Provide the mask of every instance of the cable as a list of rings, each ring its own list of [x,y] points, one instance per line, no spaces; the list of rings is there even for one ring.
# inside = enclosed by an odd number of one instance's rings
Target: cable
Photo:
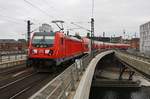
[[[43,13],[53,18],[55,21],[56,19],[57,18],[54,19],[54,17],[49,15],[47,12],[49,11],[45,12],[47,11],[40,8],[34,4],[26,0],[24,0],[25,2],[29,4],[33,7],[39,10]],[[56,13],[57,11],[55,11],[57,10],[53,8],[55,7],[49,6],[48,6],[49,2],[46,0],[42,0],[42,3],[46,4],[49,8],[54,10],[50,11],[52,12],[52,11]],[[61,19],[61,17],[59,16],[63,16],[61,15],[60,14],[60,13],[57,13],[58,14],[59,14],[58,19],[59,17]],[[67,23],[70,24],[70,22],[65,22],[67,25]],[[68,20],[70,20],[70,18],[65,19]],[[70,25],[69,24],[69,26],[70,26]]]
[[[70,23],[76,26],[89,32],[90,32],[92,31],[88,29],[79,25],[74,23],[75,22],[72,22]]]
[[[37,9],[43,13],[53,18],[54,20],[53,16],[49,15],[46,11],[42,9],[30,2],[26,0],[24,0],[24,1],[33,7]],[[41,1],[43,2],[47,5],[49,2],[47,0],[43,0],[45,1]],[[47,6],[50,8],[51,8],[56,11],[54,8],[54,7]],[[82,29],[84,28],[84,30],[90,31],[89,30],[85,28],[83,26]],[[64,22],[69,24],[71,23],[68,22]],[[68,19],[68,18],[67,17],[67,19]],[[70,18],[69,19],[70,21]],[[80,26],[80,28],[81,28],[81,27]]]
[[[11,17],[3,14],[1,12],[0,17],[6,18],[2,20],[5,20],[5,21],[11,22],[11,23],[16,23],[16,24],[25,24],[23,22],[25,22],[25,20],[22,19],[18,19],[18,18]],[[1,10],[2,8],[0,8]],[[7,19],[6,19],[7,18]],[[20,20],[20,21],[19,21]]]
[[[50,17],[52,18],[54,17],[48,14],[48,13],[37,6],[26,0],[24,0],[24,1],[33,7],[37,9],[41,12]]]
[[[8,18],[12,20],[18,21],[21,20],[22,22],[26,20],[19,19],[12,17],[2,14],[0,14],[1,17]]]
[[[52,10],[55,14],[57,11],[53,6],[49,6],[49,2],[46,0],[42,0],[42,2],[44,2],[50,9],[54,9]],[[63,16],[61,15],[59,14],[61,13],[56,13],[60,15],[60,16],[57,17]]]
[[[46,0],[42,0],[43,3],[44,1],[46,5],[50,3]],[[54,7],[50,6],[47,7],[54,9]],[[55,11],[56,11],[56,10],[55,9]]]
[[[8,19],[4,19],[4,20],[12,23],[21,24],[23,25],[23,23],[15,21],[15,20]]]
[[[62,15],[63,17],[63,15],[59,13],[56,12],[58,12],[53,6],[49,6],[49,4],[50,4],[48,0],[42,0],[42,2],[44,2],[50,9],[54,9],[50,12],[54,11],[53,12],[55,13],[59,15],[60,16],[57,16],[60,20]],[[64,17],[67,19],[65,20],[70,20],[70,18],[68,17]],[[64,22],[70,24],[71,20],[70,22]]]
[[[26,20],[15,18],[16,17],[11,17],[5,14],[1,13],[0,14],[0,16],[5,17],[6,17],[13,20],[17,21],[21,20],[19,21],[24,21]],[[1,12],[5,11],[4,10],[4,9],[0,7]]]

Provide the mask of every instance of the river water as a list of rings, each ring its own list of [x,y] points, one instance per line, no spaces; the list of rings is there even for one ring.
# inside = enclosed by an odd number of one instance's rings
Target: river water
[[[88,99],[150,99],[150,87],[133,88],[102,88],[104,87],[94,88],[92,86],[90,94],[90,98]]]

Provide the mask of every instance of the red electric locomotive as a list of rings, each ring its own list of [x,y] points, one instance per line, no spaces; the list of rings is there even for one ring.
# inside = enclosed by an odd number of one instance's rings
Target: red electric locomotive
[[[86,38],[83,38],[79,39],[75,37],[65,35],[63,32],[57,31],[59,32],[37,32],[33,33],[32,37],[30,40],[28,55],[28,65],[34,66],[36,68],[50,67],[55,67],[59,65],[64,62],[68,61],[69,60],[73,60],[78,57],[84,54],[85,53],[90,53],[91,49],[91,43],[90,39]],[[93,50],[108,49],[118,48],[119,49],[126,49],[130,46],[127,44],[122,44],[106,43],[98,41],[94,41],[93,44]]]
[[[87,45],[87,43],[82,40],[77,38],[64,35],[64,33],[60,32],[35,32],[32,37],[30,41],[29,47],[28,60],[29,65],[32,65],[38,68],[40,66],[55,66],[61,64],[61,63],[71,59],[73,59],[81,55],[86,51],[88,50]]]

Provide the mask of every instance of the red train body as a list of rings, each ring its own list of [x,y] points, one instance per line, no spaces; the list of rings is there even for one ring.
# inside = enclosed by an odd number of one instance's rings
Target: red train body
[[[77,39],[79,38],[64,35],[64,33],[60,32],[38,32],[34,33],[30,41],[28,54],[29,64],[30,65],[34,64],[36,67],[41,65],[42,67],[44,62],[44,64],[48,64],[48,66],[55,66],[60,64],[68,60],[74,59],[79,56],[83,55],[85,53],[90,53],[91,47],[90,39],[86,38]],[[94,49],[96,50],[101,49],[117,48],[122,49],[126,49],[130,46],[126,44],[121,44],[105,43],[98,41],[94,41],[93,48]]]
[[[84,46],[88,44],[81,39],[78,39],[74,37],[70,37],[65,35],[61,32],[47,32],[41,33],[43,32],[36,32],[38,33],[34,33],[32,39],[30,41],[29,47],[29,51],[28,56],[30,65],[32,63],[36,64],[43,63],[43,61],[44,61],[50,65],[58,65],[65,61],[72,59],[81,55],[86,51],[88,51],[88,47],[86,47]]]

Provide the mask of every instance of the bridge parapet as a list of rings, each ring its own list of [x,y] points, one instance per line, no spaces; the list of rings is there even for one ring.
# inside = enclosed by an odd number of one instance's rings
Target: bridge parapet
[[[76,60],[76,62],[70,66],[63,72],[55,78],[49,83],[35,94],[34,95],[29,98],[31,99],[67,99],[67,97],[68,97],[74,92],[77,87],[81,77],[83,73],[91,59],[92,58],[88,55],[79,60]]]
[[[89,71],[88,67],[92,68],[93,65],[91,64],[90,66],[88,65],[90,62],[92,58],[90,55],[88,55],[82,58],[83,59],[78,60],[73,64],[70,66],[63,72],[55,78],[40,90],[32,96],[31,95],[30,99],[69,99],[67,98],[72,99],[74,98],[72,97],[76,96],[74,97],[78,97],[74,99],[82,99],[84,98],[79,98],[81,94],[78,92],[80,92],[83,93],[83,92],[81,92],[80,88],[78,87],[81,87],[83,83],[83,82],[86,83],[85,81],[86,79],[88,83],[89,82],[92,82],[84,77],[88,76],[87,75],[86,71],[87,72],[90,74],[91,71]],[[86,90],[85,89],[87,87],[88,89],[88,86],[86,86],[87,84],[84,85],[84,94],[86,92],[88,91]],[[90,75],[90,78],[92,78],[92,75]],[[94,55],[96,55],[100,52],[96,52],[98,53]],[[92,73],[94,73],[93,71]],[[96,62],[95,63],[96,65]]]
[[[17,55],[13,54],[14,55],[11,54],[9,55],[1,55],[0,58],[0,68],[4,68],[11,67],[16,65],[25,64],[26,63],[27,55],[23,54],[15,54]]]
[[[85,72],[82,77],[78,87],[76,90],[76,93],[74,97],[72,98],[75,99],[88,99],[89,98],[89,94],[91,86],[92,80],[97,63],[101,60],[100,59],[109,54],[111,54],[115,52],[112,50],[109,51],[105,51],[99,54],[94,58],[92,60],[89,64]]]

